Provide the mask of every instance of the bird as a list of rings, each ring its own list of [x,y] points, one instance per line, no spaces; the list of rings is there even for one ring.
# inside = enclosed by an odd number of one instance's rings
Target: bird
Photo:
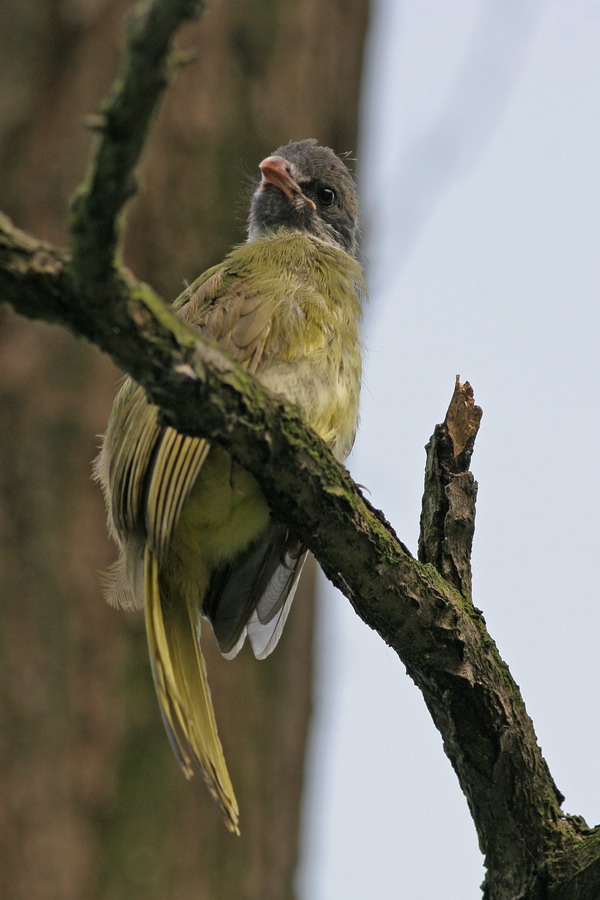
[[[275,648],[285,624],[307,552],[286,525],[271,513],[256,479],[216,444],[182,434],[160,422],[158,411],[131,377],[126,377],[115,399],[94,471],[104,493],[109,529],[120,555],[104,577],[108,602],[127,609],[143,608],[152,673],[160,710],[173,751],[187,778],[200,770],[229,830],[239,835],[239,809],[218,734],[200,641],[201,620],[208,620],[222,655],[233,659],[247,638],[256,657],[261,660]],[[358,256],[358,208],[356,184],[344,160],[312,138],[283,144],[259,164],[260,180],[251,198],[246,242],[234,247],[225,259],[192,282],[172,305],[177,315],[204,337],[216,342],[269,390],[295,404],[305,422],[319,434],[338,461],[344,462],[352,447],[357,429],[361,373],[360,317],[367,289]]]

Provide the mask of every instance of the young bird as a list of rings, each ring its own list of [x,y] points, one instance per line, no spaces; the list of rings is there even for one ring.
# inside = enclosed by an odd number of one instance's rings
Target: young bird
[[[237,655],[247,635],[256,658],[265,658],[277,644],[289,611],[306,552],[270,511],[255,479],[220,448],[158,424],[157,408],[149,403],[143,390],[127,377],[116,398],[95,470],[105,495],[110,532],[119,547],[119,558],[107,575],[109,602],[128,608],[144,607],[152,672],[163,720],[175,753],[187,777],[199,766],[230,830],[238,833],[238,808],[218,736],[199,639],[201,616],[208,617],[221,652],[228,658]],[[365,285],[357,260],[357,196],[351,173],[333,151],[311,139],[282,146],[260,164],[262,179],[251,200],[247,243],[234,248],[221,264],[203,273],[174,303],[178,315],[206,337],[216,341],[272,391],[297,404],[306,422],[320,435],[341,462],[352,448],[357,425],[361,366],[358,328]]]

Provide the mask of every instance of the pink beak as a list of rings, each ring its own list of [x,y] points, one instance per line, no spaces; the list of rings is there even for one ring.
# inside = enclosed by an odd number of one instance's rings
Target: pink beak
[[[276,187],[288,198],[293,205],[305,204],[311,210],[315,210],[316,206],[314,202],[303,194],[299,186],[292,176],[292,166],[287,160],[280,156],[269,156],[258,165],[262,175],[261,186],[263,190],[269,185]]]

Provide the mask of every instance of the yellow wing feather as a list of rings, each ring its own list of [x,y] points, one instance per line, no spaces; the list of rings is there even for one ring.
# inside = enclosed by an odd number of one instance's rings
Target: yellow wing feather
[[[143,391],[128,379],[122,389],[117,401],[118,414],[113,417],[111,424],[114,431],[127,436],[115,449],[110,459],[108,476],[111,487],[111,514],[117,533],[122,534],[136,529],[142,507],[144,490],[144,477],[150,462],[155,445],[160,436],[160,429],[157,423],[156,409],[148,405]],[[110,431],[105,442],[105,447],[110,441],[111,436]]]
[[[147,538],[150,547],[159,560],[164,559],[184,504],[196,480],[211,447],[205,440],[185,436],[170,427],[161,430],[160,441],[155,453],[145,498],[145,519]],[[256,292],[246,294],[234,291],[207,309],[196,324],[206,336],[216,339],[253,373],[260,363],[266,340],[275,303],[274,299],[266,300]],[[179,311],[183,318],[188,319],[197,300],[195,296]],[[208,281],[214,286],[215,276]]]
[[[146,499],[146,529],[148,545],[159,560],[164,559],[182,508],[194,484],[210,448],[205,440],[185,436],[167,426],[163,431],[157,454],[153,466]]]

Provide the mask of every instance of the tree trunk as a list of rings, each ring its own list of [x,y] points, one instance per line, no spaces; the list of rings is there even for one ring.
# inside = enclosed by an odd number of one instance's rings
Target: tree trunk
[[[233,663],[224,662],[207,641],[207,661],[220,730],[241,808],[241,839],[226,833],[202,783],[186,783],[172,758],[155,704],[141,617],[112,610],[102,602],[98,572],[112,560],[99,490],[90,482],[90,463],[108,415],[118,373],[98,352],[54,328],[21,320],[4,309],[0,314],[0,754],[0,884],[13,900],[156,898],[284,898],[293,896],[306,733],[310,710],[312,605],[310,589],[298,597],[278,652],[261,664],[245,653]],[[141,173],[143,191],[131,209],[125,256],[137,273],[170,297],[244,235],[243,179],[277,144],[311,135],[341,151],[355,147],[358,91],[368,0],[306,0],[301,4],[245,0],[236,4],[215,3],[200,23],[184,32],[179,46],[197,51],[197,61],[183,68],[167,98]],[[0,110],[0,205],[23,227],[54,242],[64,243],[68,198],[84,171],[90,142],[83,117],[94,112],[114,76],[128,3],[117,0],[40,0],[34,5],[7,0],[0,6],[0,76],[3,86]]]

